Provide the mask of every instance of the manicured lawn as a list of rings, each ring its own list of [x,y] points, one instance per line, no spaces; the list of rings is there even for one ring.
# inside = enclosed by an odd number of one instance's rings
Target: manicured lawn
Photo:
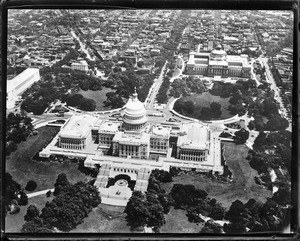
[[[200,109],[204,107],[209,107],[212,102],[216,102],[221,105],[221,108],[222,114],[219,119],[226,119],[231,117],[234,115],[231,115],[229,111],[227,109],[230,104],[229,103],[229,98],[221,98],[220,96],[216,96],[212,95],[208,92],[204,92],[201,94],[194,94],[190,96],[184,97],[182,98],[185,100],[189,100],[193,101],[195,106],[195,113],[198,108]],[[196,116],[190,115],[192,116],[189,116],[194,118]]]
[[[201,230],[205,223],[201,223],[197,224],[189,222],[187,217],[186,215],[187,211],[180,209],[175,209],[171,207],[170,211],[165,217],[166,220],[166,224],[161,227],[160,230],[161,233],[197,233]]]
[[[107,110],[111,109],[111,107],[104,107],[104,106],[103,102],[107,99],[106,97],[106,93],[110,92],[114,92],[116,91],[110,88],[108,88],[102,87],[104,88],[100,91],[94,91],[90,90],[86,91],[80,90],[78,93],[83,95],[85,98],[89,98],[95,100],[96,102],[96,110],[100,111]]]
[[[23,225],[25,223],[24,218],[27,212],[27,208],[31,205],[35,205],[41,212],[42,209],[45,205],[47,201],[51,202],[53,198],[52,194],[48,199],[45,194],[41,195],[34,197],[28,199],[28,204],[25,206],[20,206],[20,212],[16,214],[7,214],[6,218],[5,219],[5,232],[17,233],[20,232]]]
[[[101,204],[96,208],[95,207],[86,219],[85,217],[84,223],[78,225],[76,229],[71,230],[70,232],[87,233],[133,233],[130,230],[130,226],[127,225],[126,216],[124,212],[125,207],[119,207]]]
[[[233,172],[233,181],[230,183],[223,183],[212,180],[198,173],[190,172],[174,178],[174,182],[170,183],[162,184],[167,193],[171,191],[173,184],[177,183],[184,184],[190,184],[195,186],[196,188],[205,190],[209,195],[209,197],[216,198],[225,208],[229,208],[232,202],[238,199],[243,202],[247,202],[251,198],[264,202],[266,201],[266,198],[271,196],[271,192],[262,186],[255,184],[254,177],[258,172],[251,168],[246,158],[249,149],[245,146],[238,145],[238,146],[234,143],[226,143],[225,155],[229,169]]]
[[[32,157],[46,145],[59,130],[57,127],[49,127],[45,126],[38,129],[38,135],[29,137],[25,142],[19,144],[18,149],[6,158],[6,171],[10,173],[15,181],[16,181],[24,188],[29,180],[34,180],[37,184],[37,188],[33,192],[41,190],[53,188],[58,174],[62,173],[66,173],[67,177],[70,182],[74,183],[80,181],[87,181],[87,176],[86,176],[78,170],[78,164],[72,163],[68,161],[62,163],[56,162],[39,162],[32,160]]]

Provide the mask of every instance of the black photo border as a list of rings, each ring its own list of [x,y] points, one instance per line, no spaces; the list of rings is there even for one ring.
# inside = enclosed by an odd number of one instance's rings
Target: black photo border
[[[120,240],[188,240],[239,240],[243,239],[250,240],[295,240],[300,239],[300,229],[299,225],[300,221],[300,204],[299,199],[300,195],[299,182],[300,160],[299,147],[299,130],[298,125],[299,111],[299,88],[298,84],[299,80],[299,1],[295,0],[152,0],[61,0],[3,0],[0,6],[1,10],[1,97],[0,105],[2,110],[1,115],[1,147],[2,163],[1,167],[2,177],[6,175],[5,174],[6,167],[5,162],[6,157],[5,152],[6,112],[6,77],[7,73],[6,69],[7,65],[7,17],[9,9],[175,9],[200,9],[223,10],[289,10],[294,12],[293,56],[293,94],[292,117],[292,171],[291,175],[292,187],[291,234],[273,233],[245,234],[230,235],[224,234],[214,234],[208,235],[184,233],[176,234],[141,234],[131,233],[127,234],[109,233],[65,233],[41,234],[5,233],[4,206],[3,204],[5,191],[5,180],[2,178],[1,199],[1,238],[5,238],[11,240],[51,240],[55,239],[60,240]]]

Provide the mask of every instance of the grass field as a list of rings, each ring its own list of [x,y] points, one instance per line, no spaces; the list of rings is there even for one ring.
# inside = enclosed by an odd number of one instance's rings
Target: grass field
[[[131,233],[130,228],[127,224],[126,218],[125,220],[126,215],[124,212],[125,207],[119,207],[101,204],[96,208],[95,207],[86,219],[85,217],[84,223],[77,226],[78,227],[70,232],[87,233]]]
[[[45,126],[38,129],[38,135],[29,137],[25,142],[19,144],[18,149],[6,158],[6,171],[10,173],[15,181],[17,181],[24,188],[29,180],[34,180],[37,184],[37,188],[33,192],[41,190],[53,188],[57,177],[62,172],[66,174],[70,182],[74,183],[79,181],[83,181],[88,180],[86,176],[78,170],[78,164],[70,163],[69,161],[61,163],[57,162],[37,162],[32,160],[32,157],[45,146],[45,145],[58,131],[58,127],[49,127]]]
[[[184,97],[182,98],[185,100],[190,100],[194,102],[195,106],[195,111],[194,111],[195,113],[197,109],[205,107],[209,107],[212,102],[216,102],[220,104],[221,106],[222,115],[221,115],[219,119],[226,119],[232,117],[232,116],[228,110],[227,109],[229,105],[229,98],[220,98],[222,97],[212,95],[208,92],[204,92],[201,94],[194,94],[190,96]],[[192,115],[188,117],[194,117],[192,118],[196,117]]]
[[[53,195],[51,195],[48,199],[45,194],[43,195],[41,195],[34,197],[28,199],[28,204],[25,206],[20,206],[20,212],[16,214],[7,214],[6,218],[5,219],[5,232],[17,233],[20,232],[22,227],[25,222],[24,219],[25,214],[26,216],[28,206],[33,205],[34,205],[41,211],[47,201],[52,201],[53,197]]]
[[[89,98],[95,100],[96,102],[96,110],[100,111],[107,110],[111,109],[111,107],[104,107],[104,106],[103,102],[107,99],[106,97],[106,93],[110,92],[114,92],[116,91],[110,88],[108,88],[102,87],[104,88],[100,91],[94,91],[90,90],[86,91],[80,90],[78,93],[83,95],[85,98]]]
[[[251,168],[246,158],[249,149],[245,146],[238,146],[234,143],[225,143],[225,155],[229,169],[233,172],[233,181],[230,183],[222,183],[210,180],[210,179],[198,173],[191,172],[174,178],[174,182],[170,183],[163,184],[164,189],[169,193],[172,188],[173,184],[177,183],[184,184],[190,184],[195,186],[196,188],[205,190],[209,195],[210,197],[215,198],[226,208],[229,208],[232,202],[238,199],[243,202],[247,202],[251,198],[264,202],[266,201],[266,198],[271,196],[271,191],[267,190],[262,186],[255,184],[254,177],[258,172]]]
[[[160,232],[163,233],[197,233],[201,230],[205,223],[201,223],[197,224],[189,222],[187,217],[186,215],[187,211],[180,209],[175,209],[171,207],[170,211],[165,217],[166,220],[166,224],[160,228]]]

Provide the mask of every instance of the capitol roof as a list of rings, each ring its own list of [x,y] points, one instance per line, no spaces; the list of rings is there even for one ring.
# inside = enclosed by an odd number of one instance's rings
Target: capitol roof
[[[201,125],[195,123],[195,124],[187,126],[183,126],[182,131],[186,131],[186,135],[180,136],[177,143],[179,147],[187,149],[195,149],[202,150],[207,148],[208,140],[208,129],[205,127]]]
[[[152,136],[156,136],[167,137],[167,139],[170,135],[171,128],[170,127],[166,127],[159,125],[157,126],[153,126],[152,129]]]
[[[65,138],[70,138],[79,139],[86,138],[90,132],[92,125],[96,122],[97,118],[86,114],[84,115],[76,115],[72,116],[68,122],[65,125],[59,134],[60,137]]]
[[[118,130],[121,124],[121,122],[104,121],[100,126],[99,128],[99,132],[104,133],[116,133]]]

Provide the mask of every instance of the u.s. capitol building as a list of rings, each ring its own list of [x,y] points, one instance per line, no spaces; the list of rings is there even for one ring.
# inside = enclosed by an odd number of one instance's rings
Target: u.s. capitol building
[[[122,117],[118,120],[101,119],[99,115],[89,114],[74,114],[62,127],[57,135],[48,146],[39,153],[40,157],[48,157],[51,155],[62,155],[71,158],[85,159],[84,164],[86,167],[95,168],[100,166],[99,176],[102,177],[97,179],[96,185],[104,188],[107,182],[108,177],[113,177],[121,173],[128,175],[137,182],[135,190],[145,191],[147,187],[147,179],[152,169],[160,169],[168,171],[172,166],[181,168],[186,170],[194,169],[199,171],[223,173],[223,167],[221,163],[221,141],[217,133],[212,132],[208,125],[197,122],[166,124],[168,123],[154,124],[149,123],[146,110],[143,103],[138,100],[137,93],[135,92],[120,113]]]

